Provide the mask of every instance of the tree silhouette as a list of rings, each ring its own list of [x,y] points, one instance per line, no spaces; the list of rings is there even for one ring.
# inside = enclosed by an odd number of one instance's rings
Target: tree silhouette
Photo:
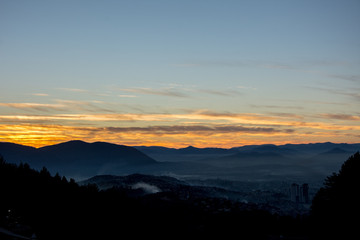
[[[0,227],[14,231],[13,224],[27,227],[30,231],[18,233],[29,238],[35,232],[39,240],[46,239],[119,239],[127,236],[131,238],[154,237],[158,239],[185,238],[211,238],[227,239],[236,236],[240,239],[278,239],[273,237],[283,235],[303,237],[304,228],[298,219],[274,215],[265,210],[257,209],[256,205],[236,202],[226,199],[201,196],[184,199],[180,197],[174,192],[162,192],[141,196],[133,196],[133,189],[123,188],[113,188],[100,191],[96,185],[79,186],[74,179],[69,180],[57,174],[53,177],[45,167],[40,171],[33,170],[26,164],[17,165],[7,163],[0,157]],[[9,210],[14,220],[8,221]]]
[[[355,233],[357,229],[354,227],[355,223],[360,215],[359,207],[360,201],[360,154],[358,151],[348,159],[342,166],[338,173],[334,173],[325,179],[324,186],[321,188],[313,199],[311,212],[312,216],[315,236],[320,237],[341,237],[341,239],[345,239],[349,238],[353,239],[360,233]]]

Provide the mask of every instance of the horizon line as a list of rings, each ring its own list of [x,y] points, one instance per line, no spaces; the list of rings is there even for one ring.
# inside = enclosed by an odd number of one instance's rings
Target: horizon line
[[[70,140],[51,144],[35,146],[29,144],[29,145],[12,141],[0,141],[0,143],[8,143],[15,144],[28,147],[32,147],[38,149],[45,147],[68,143],[71,142],[80,142],[88,144],[101,143],[113,144],[115,145],[133,147],[160,147],[172,149],[185,149],[191,147],[199,149],[217,148],[218,149],[228,149],[244,147],[249,146],[258,146],[271,145],[275,146],[296,145],[303,145],[320,144],[324,144],[328,143],[335,144],[356,144],[360,144],[360,142],[356,143],[342,142],[333,142],[329,141],[325,142],[319,142],[297,143],[288,143],[280,144],[270,143],[256,144],[252,144],[238,145],[240,146],[225,148],[227,147],[197,147],[192,145],[188,145],[185,147],[169,147],[161,145],[130,145],[111,142],[103,141],[98,141],[90,142],[78,139],[73,139],[75,140]]]

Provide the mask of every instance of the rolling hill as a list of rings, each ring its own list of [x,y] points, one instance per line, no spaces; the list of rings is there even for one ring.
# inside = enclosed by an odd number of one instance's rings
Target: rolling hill
[[[228,149],[218,148],[196,148],[191,146],[186,148],[177,149],[161,147],[132,147],[102,142],[88,143],[81,141],[70,141],[64,143],[38,148],[29,147],[11,143],[0,143],[0,153],[6,161],[16,163],[25,162],[38,169],[45,165],[53,174],[57,172],[63,175],[79,180],[98,175],[127,175],[136,173],[154,175],[162,175],[173,176],[183,179],[223,179],[241,181],[289,181],[322,182],[325,177],[338,169],[349,156],[360,149],[360,144],[346,144],[324,143],[309,144],[263,145],[252,145]]]
[[[155,160],[134,148],[126,146],[113,144],[102,142],[88,143],[81,141],[71,141],[39,148],[28,147],[12,143],[0,143],[0,153],[7,162],[14,163],[24,162],[29,164],[33,167],[38,169],[45,166],[52,172],[58,172],[63,175],[74,177],[76,179],[88,177],[103,173],[110,173],[123,168],[131,167],[131,168],[156,164]]]

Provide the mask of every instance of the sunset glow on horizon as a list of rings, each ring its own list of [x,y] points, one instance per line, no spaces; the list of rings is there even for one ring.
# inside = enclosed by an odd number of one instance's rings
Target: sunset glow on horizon
[[[179,148],[190,146],[227,148],[257,144],[289,144],[326,142],[343,143],[360,143],[360,31],[358,25],[360,21],[360,1],[354,1],[212,1],[80,1],[5,1],[0,2],[0,142],[9,142],[38,147],[74,140],[90,142],[100,141],[132,146],[159,146]]]

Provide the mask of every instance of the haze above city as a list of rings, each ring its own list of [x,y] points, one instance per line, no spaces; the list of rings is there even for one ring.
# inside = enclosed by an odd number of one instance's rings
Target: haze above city
[[[101,141],[133,146],[200,147],[231,147],[255,144],[312,143],[317,142],[360,143],[360,2],[356,0],[312,1],[213,1],[158,1],[20,1],[2,0],[0,7],[0,140],[38,147],[76,139],[90,142]]]

